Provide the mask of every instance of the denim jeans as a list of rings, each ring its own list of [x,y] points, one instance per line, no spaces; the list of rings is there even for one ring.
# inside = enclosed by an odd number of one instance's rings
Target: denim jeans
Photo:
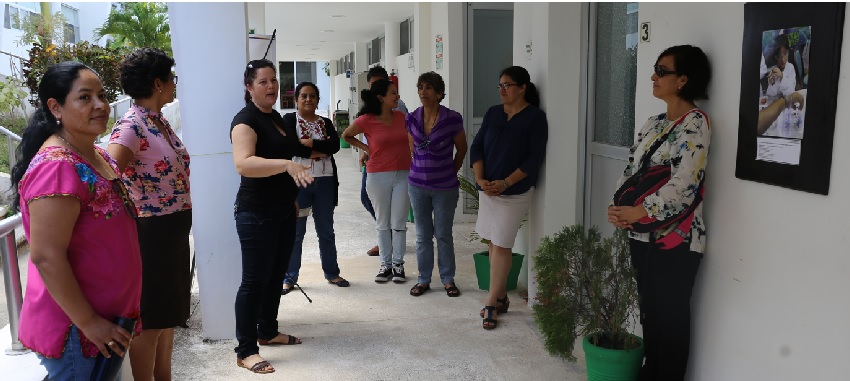
[[[406,224],[410,208],[408,190],[408,170],[369,173],[366,186],[376,214],[376,226],[381,264],[387,266],[404,264],[404,260],[406,241]]]
[[[337,185],[333,176],[325,176],[315,178],[313,183],[300,190],[297,199],[299,207],[304,208],[311,207],[316,231],[319,241],[320,255],[324,276],[328,281],[336,278],[341,274],[337,261],[337,254],[334,229],[335,189]],[[306,233],[307,217],[297,217],[294,245],[288,267],[287,273],[284,277],[284,283],[290,284],[297,282],[301,265],[302,253],[302,244]]]
[[[369,213],[375,220],[376,216],[375,211],[366,189],[367,177],[368,175],[366,171],[365,166],[362,170],[362,174],[361,193],[360,192],[361,202],[365,208]]]
[[[459,189],[443,190],[431,190],[409,185],[409,193],[411,204],[413,209],[417,240],[416,245],[416,253],[418,265],[418,283],[426,284],[430,283],[434,265],[434,246],[433,239],[436,235],[438,254],[438,266],[441,282],[445,284],[454,283],[454,278],[456,267],[452,232],[454,215],[459,199]]]
[[[240,359],[259,353],[257,338],[269,340],[275,337],[278,332],[277,318],[281,295],[280,286],[293,248],[296,218],[294,204],[284,208],[273,208],[265,210],[243,210],[237,204],[235,212],[236,229],[239,237],[242,254],[242,280],[236,296],[235,306],[237,347],[234,349]]]
[[[40,355],[37,355],[41,363],[46,369],[48,373],[48,379],[51,381],[89,381],[95,365],[96,357],[90,358],[83,357],[78,329],[75,325],[71,325],[68,337],[63,350],[62,357],[55,359],[47,358]],[[121,380],[120,372],[117,381]]]

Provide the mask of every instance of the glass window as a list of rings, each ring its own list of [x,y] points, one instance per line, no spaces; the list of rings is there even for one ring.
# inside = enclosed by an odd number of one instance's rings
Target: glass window
[[[62,15],[66,18],[65,33],[65,41],[69,43],[75,43],[79,42],[80,31],[79,28],[79,20],[78,13],[77,9],[72,8],[62,3],[61,11],[62,9]]]
[[[595,84],[594,130],[593,141],[600,143],[618,146],[629,146],[633,145],[635,124],[634,115],[637,59],[637,27],[638,3],[597,3],[597,14]]]

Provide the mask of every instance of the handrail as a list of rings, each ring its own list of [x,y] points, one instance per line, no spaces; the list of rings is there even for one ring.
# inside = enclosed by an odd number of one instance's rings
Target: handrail
[[[15,229],[22,225],[22,217],[20,212],[13,216],[3,219],[0,223],[0,255],[3,261],[3,272],[7,309],[9,313],[9,320],[11,339],[11,347],[6,352],[6,354],[13,355],[22,354],[27,352],[18,339],[18,334],[19,322],[23,299],[15,235]]]

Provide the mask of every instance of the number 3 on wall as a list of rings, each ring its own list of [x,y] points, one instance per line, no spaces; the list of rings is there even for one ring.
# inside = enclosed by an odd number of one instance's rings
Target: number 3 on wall
[[[640,34],[640,41],[643,42],[649,42],[650,40],[650,22],[643,22],[645,23],[641,23],[639,32]]]

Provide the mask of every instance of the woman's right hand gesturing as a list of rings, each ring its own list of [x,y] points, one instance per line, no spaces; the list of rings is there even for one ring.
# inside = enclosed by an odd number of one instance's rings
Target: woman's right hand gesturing
[[[298,163],[293,161],[289,161],[286,166],[286,172],[292,177],[298,187],[305,187],[313,182],[314,178],[309,171],[310,167],[302,165]]]

